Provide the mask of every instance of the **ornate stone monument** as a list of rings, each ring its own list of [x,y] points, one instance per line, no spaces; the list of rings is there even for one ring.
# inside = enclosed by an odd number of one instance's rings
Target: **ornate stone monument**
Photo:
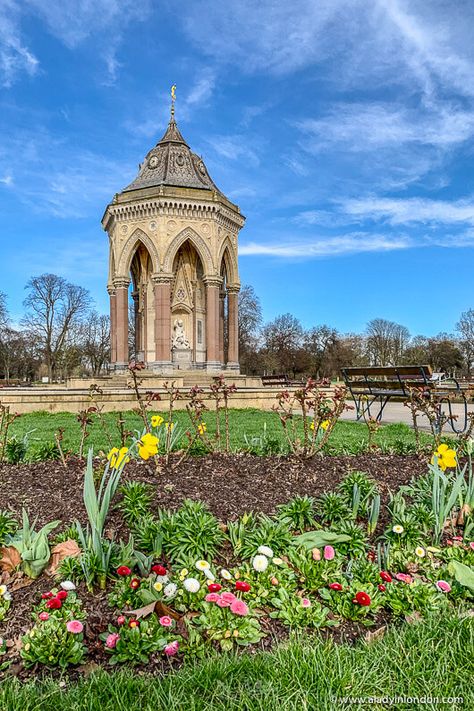
[[[213,182],[201,157],[193,153],[179,131],[174,115],[174,87],[172,87],[171,119],[164,136],[147,154],[134,181],[115,196],[106,209],[101,223],[109,236],[109,267],[108,290],[110,299],[112,367],[117,371],[125,369],[130,358],[136,358],[156,373],[168,373],[176,369],[231,370],[238,373],[238,294],[240,287],[238,268],[238,234],[245,221],[238,207],[226,198]],[[129,302],[133,304],[134,348],[129,348]]]

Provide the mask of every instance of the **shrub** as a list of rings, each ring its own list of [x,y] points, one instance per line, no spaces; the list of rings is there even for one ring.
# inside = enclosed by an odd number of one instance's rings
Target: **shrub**
[[[264,514],[259,514],[255,516],[251,514],[244,514],[239,520],[228,524],[228,535],[234,550],[235,555],[239,555],[243,558],[249,558],[255,555],[259,547],[263,545],[268,546],[272,549],[275,554],[284,553],[288,547],[292,538],[287,520],[276,520]]]
[[[277,506],[278,514],[278,519],[288,524],[291,529],[302,533],[306,528],[314,525],[314,498],[309,496],[294,496],[288,503]]]
[[[213,558],[225,538],[217,518],[210,512],[205,504],[199,501],[185,500],[181,508],[174,514],[162,514],[160,523],[163,534],[163,550],[172,560],[185,563],[190,560],[194,561],[199,558]]]
[[[149,513],[150,507],[153,497],[153,492],[150,486],[145,483],[133,481],[126,481],[120,489],[123,498],[120,504],[120,508],[128,524],[134,524],[141,518]]]
[[[4,543],[6,537],[15,533],[18,527],[18,525],[13,515],[10,511],[6,510],[0,510],[0,546]]]

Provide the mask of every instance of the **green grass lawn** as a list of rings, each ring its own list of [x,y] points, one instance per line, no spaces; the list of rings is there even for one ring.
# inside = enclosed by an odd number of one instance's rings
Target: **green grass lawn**
[[[302,711],[333,711],[339,708],[380,709],[468,709],[474,707],[472,680],[474,669],[474,618],[452,616],[442,620],[432,617],[418,623],[390,629],[384,637],[371,643],[362,641],[353,646],[324,642],[318,637],[298,637],[268,653],[212,656],[205,660],[186,663],[181,669],[161,677],[151,677],[128,670],[112,673],[100,671],[79,682],[40,681],[21,683],[14,679],[0,684],[0,710],[5,711],[136,711],[191,711],[201,709],[216,711]],[[361,699],[390,697],[379,703],[344,701],[349,697]],[[434,699],[427,703],[416,701],[416,697]],[[405,703],[395,697],[411,698]],[[456,697],[463,701],[451,702]]]
[[[15,420],[10,430],[10,435],[21,437],[28,433],[30,446],[41,441],[45,442],[53,441],[55,432],[60,428],[64,429],[63,445],[65,450],[77,453],[80,439],[80,427],[76,415],[69,413],[52,414],[44,412],[23,415]],[[245,435],[249,438],[262,436],[266,427],[267,438],[277,440],[285,452],[287,447],[284,434],[278,417],[275,413],[252,409],[230,411],[231,448],[235,450],[246,449]],[[342,421],[337,424],[328,444],[327,452],[331,454],[357,454],[366,448],[368,436],[366,425],[358,423]],[[384,452],[392,449],[398,453],[408,453],[414,451],[415,440],[413,431],[406,424],[392,424],[381,427],[374,440]],[[116,413],[109,413],[104,416],[105,425],[96,415],[90,429],[90,435],[87,440],[87,446],[92,446],[95,452],[109,450],[111,445],[117,446],[120,440]],[[123,414],[126,430],[143,429],[143,423],[136,413],[128,412]],[[173,419],[185,429],[189,428],[190,422],[186,411],[177,411]],[[210,412],[205,415],[209,435],[215,431],[215,414]],[[427,443],[431,440],[428,435],[422,434],[423,441]]]

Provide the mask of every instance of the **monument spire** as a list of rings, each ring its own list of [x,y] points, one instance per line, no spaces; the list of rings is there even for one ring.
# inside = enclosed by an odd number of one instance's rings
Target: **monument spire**
[[[175,111],[176,89],[176,85],[173,84],[171,87],[171,118],[173,121],[174,117]]]

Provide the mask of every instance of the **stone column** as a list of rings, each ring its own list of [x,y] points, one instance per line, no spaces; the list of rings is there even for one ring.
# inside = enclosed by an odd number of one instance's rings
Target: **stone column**
[[[119,278],[114,280],[116,305],[116,369],[123,370],[127,368],[129,361],[128,334],[128,291],[130,283],[130,279],[124,278]]]
[[[115,367],[116,359],[116,342],[116,292],[113,286],[108,286],[107,291],[108,289],[110,304],[110,361],[112,368]]]
[[[237,285],[227,286],[228,302],[228,357],[227,368],[230,369],[239,371],[238,327],[238,294],[241,287]]]
[[[206,369],[213,371],[221,369],[221,364],[219,360],[219,295],[222,282],[222,278],[216,276],[212,277],[205,277],[204,281],[206,288]]]
[[[226,292],[221,290],[219,296],[219,359],[222,366],[224,366],[225,362],[225,304]]]
[[[139,305],[139,291],[137,290],[131,294],[133,300],[134,308],[134,327],[135,331],[134,348],[134,357],[138,360],[143,360],[140,356],[141,346],[141,335]]]
[[[155,318],[155,359],[154,368],[162,372],[169,372],[172,370],[171,351],[171,289],[172,275],[157,275],[153,276],[154,286]]]

